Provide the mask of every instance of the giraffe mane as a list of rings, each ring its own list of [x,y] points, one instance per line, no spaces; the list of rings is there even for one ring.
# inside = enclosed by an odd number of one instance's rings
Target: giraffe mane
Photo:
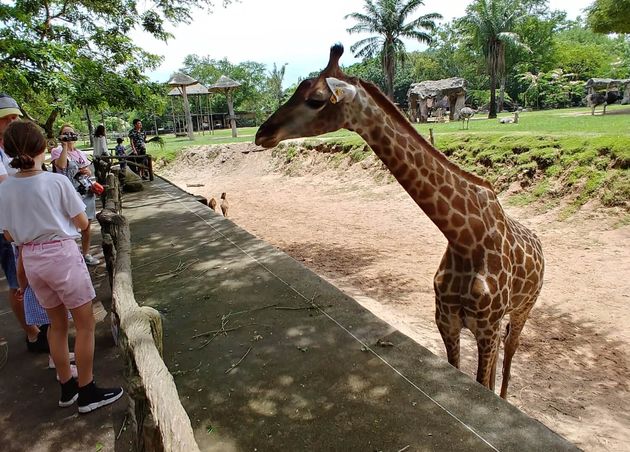
[[[483,178],[464,170],[456,164],[451,161],[440,151],[432,145],[423,137],[419,133],[402,113],[380,90],[377,86],[370,82],[360,79],[356,79],[359,83],[389,115],[398,121],[421,146],[428,149],[430,153],[445,165],[449,169],[474,184],[482,186],[486,188],[492,189],[491,183]]]

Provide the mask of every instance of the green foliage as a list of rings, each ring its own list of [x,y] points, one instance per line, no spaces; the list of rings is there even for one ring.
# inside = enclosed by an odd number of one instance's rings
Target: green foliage
[[[581,105],[586,94],[583,81],[574,80],[575,76],[572,74],[564,74],[562,69],[556,69],[546,73],[542,72],[535,74],[529,72],[519,75],[520,80],[527,84],[527,87],[521,96],[525,107],[530,107],[547,109],[556,108],[563,108]]]
[[[630,33],[630,0],[596,0],[589,9],[588,14],[588,26],[596,32],[605,34],[612,33]]]
[[[57,116],[66,114],[72,108],[102,108],[106,106],[128,108],[141,103],[154,92],[143,72],[155,68],[161,59],[144,51],[133,43],[129,32],[135,29],[142,30],[161,40],[167,40],[171,35],[164,28],[167,23],[177,24],[191,20],[191,8],[197,5],[212,6],[210,0],[177,0],[151,1],[140,10],[137,2],[124,0],[98,1],[80,1],[18,0],[0,6],[0,80],[2,87],[20,101],[26,111],[41,122],[50,135]]]
[[[259,121],[263,117],[265,112],[273,109],[273,102],[269,92],[269,81],[264,64],[252,61],[248,61],[237,64],[233,64],[226,58],[219,60],[214,59],[209,56],[200,56],[192,54],[187,56],[184,60],[182,71],[183,72],[198,80],[204,85],[209,86],[215,83],[222,74],[242,84],[233,93],[234,110],[241,111],[257,112]],[[211,107],[214,112],[227,112],[227,98],[223,95],[211,95]]]

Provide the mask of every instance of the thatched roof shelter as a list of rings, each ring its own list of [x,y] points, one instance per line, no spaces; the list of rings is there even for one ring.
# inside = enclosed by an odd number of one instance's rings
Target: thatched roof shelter
[[[210,92],[220,92],[226,95],[228,108],[229,118],[228,118],[231,124],[232,132],[232,137],[237,137],[236,124],[236,118],[234,112],[232,98],[232,92],[242,84],[236,81],[235,81],[224,75],[221,75],[217,81],[208,88]]]
[[[167,83],[167,85],[177,87],[174,89],[179,89],[183,98],[184,109],[186,118],[186,124],[188,139],[193,140],[194,138],[193,127],[189,104],[187,96],[187,87],[193,85],[198,84],[198,81],[187,75],[182,73],[176,73]]]
[[[457,120],[459,117],[459,112],[465,103],[466,89],[467,83],[465,79],[457,77],[439,80],[430,80],[411,84],[407,94],[410,108],[410,117],[412,121],[428,122],[429,111],[433,106],[438,104],[444,97],[448,98],[449,107],[449,116],[451,120]]]
[[[192,85],[186,86],[186,91],[188,95],[204,95],[209,93],[209,89],[200,83],[196,83]],[[170,96],[182,96],[183,90],[178,86],[169,91],[168,94]]]
[[[217,91],[221,92],[239,87],[242,84],[236,81],[235,81],[224,75],[221,75],[217,81],[209,87],[209,91],[215,92]]]

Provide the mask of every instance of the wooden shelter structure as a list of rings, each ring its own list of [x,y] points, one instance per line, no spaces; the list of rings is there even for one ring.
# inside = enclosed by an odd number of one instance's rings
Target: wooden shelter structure
[[[591,78],[586,82],[585,87],[587,91],[587,95],[595,92],[602,91],[608,92],[611,91],[618,91],[623,94],[623,98],[620,104],[630,104],[630,79],[621,79],[599,78]]]
[[[232,97],[233,91],[241,85],[240,83],[235,81],[224,75],[221,75],[217,81],[212,85],[208,88],[210,92],[219,92],[225,94],[227,98],[228,112],[229,116],[228,118],[231,125],[232,133],[232,137],[237,137],[236,122],[236,117],[234,113],[233,102]]]
[[[192,120],[188,98],[187,87],[198,84],[198,81],[187,75],[182,73],[177,73],[166,83],[170,86],[174,86],[180,90],[183,100],[184,111],[186,122],[187,135],[190,140],[194,140],[194,134]]]
[[[190,111],[194,129],[195,119],[197,123],[197,131],[201,130],[203,135],[205,129],[208,128],[212,134],[214,130],[214,115],[212,111],[210,100],[210,90],[200,83],[186,87],[187,96],[191,96],[195,102],[191,102],[196,106],[196,112],[191,106]],[[182,121],[180,116],[176,113],[177,110],[173,101],[174,98],[183,97],[183,91],[179,86],[171,89],[167,95],[171,97],[172,111],[172,116],[174,131],[177,135],[179,132],[179,125]],[[187,120],[184,116],[184,122]]]
[[[456,77],[446,79],[438,80],[429,80],[417,83],[412,83],[407,94],[410,110],[409,114],[412,122],[428,122],[429,112],[433,109],[446,98],[448,101],[450,120],[459,120],[459,111],[465,106],[466,89],[467,83],[465,79]]]

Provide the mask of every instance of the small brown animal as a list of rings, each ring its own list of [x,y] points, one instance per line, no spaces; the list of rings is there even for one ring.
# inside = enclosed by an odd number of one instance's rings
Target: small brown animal
[[[217,203],[216,199],[213,197],[212,197],[209,202],[209,207],[214,211],[216,211]]]
[[[227,217],[228,215],[229,204],[226,198],[226,194],[224,191],[221,196],[222,203],[221,201],[220,207],[224,217]]]

